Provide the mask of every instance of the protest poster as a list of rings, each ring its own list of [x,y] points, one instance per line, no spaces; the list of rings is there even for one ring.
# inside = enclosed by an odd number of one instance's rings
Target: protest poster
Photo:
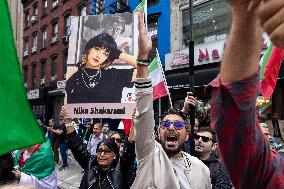
[[[114,119],[125,118],[130,118],[135,107],[134,98],[134,79],[135,75],[133,67],[127,64],[124,60],[126,56],[133,55],[137,55],[138,47],[137,14],[123,13],[119,14],[103,15],[91,16],[71,17],[71,34],[69,40],[69,44],[67,65],[65,105],[69,115],[74,118],[110,118]]]

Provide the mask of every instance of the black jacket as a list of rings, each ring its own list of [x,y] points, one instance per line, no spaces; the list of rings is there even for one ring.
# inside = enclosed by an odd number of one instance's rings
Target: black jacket
[[[85,171],[81,181],[80,188],[81,189],[93,188],[96,184],[97,179],[100,171],[97,160],[96,161],[96,156],[89,156],[86,146],[80,137],[76,132],[73,132],[69,134],[68,133],[66,143],[71,150],[76,160]],[[127,147],[122,156],[115,161],[112,166],[107,172],[106,184],[109,186],[106,188],[117,189],[129,189],[128,180],[130,167],[135,159],[135,147],[133,143],[126,142],[125,144]]]
[[[206,160],[202,160],[203,163],[208,167],[210,171],[210,175],[211,179],[212,189],[230,189],[232,188],[232,184],[230,179],[225,169],[216,154],[212,153],[208,159]]]

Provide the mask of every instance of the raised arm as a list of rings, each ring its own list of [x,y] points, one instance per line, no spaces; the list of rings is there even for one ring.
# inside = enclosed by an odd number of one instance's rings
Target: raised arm
[[[249,5],[252,0],[227,0],[231,6],[232,12],[232,23],[230,35],[229,40],[226,44],[225,51],[221,66],[220,76],[222,82],[235,81],[239,81],[248,77],[252,75],[258,71],[258,61],[260,57],[262,29],[260,27],[260,22],[257,15],[258,7],[248,11]]]
[[[136,90],[136,95],[137,109],[134,120],[134,124],[136,133],[136,149],[138,160],[144,159],[146,157],[154,150],[155,141],[154,132],[154,118],[152,97],[152,93],[151,80],[148,73],[148,67],[149,66],[137,63],[137,72],[135,84]],[[141,10],[139,10],[138,22],[139,38],[139,60],[148,60],[148,56],[150,51],[152,47],[152,43],[150,38],[147,34],[147,30],[144,26],[143,18],[143,14]]]
[[[220,77],[209,83],[212,89],[211,104],[211,126],[215,127],[219,143],[219,148],[225,165],[233,183],[236,188],[280,188],[284,187],[283,177],[284,163],[279,156],[270,150],[269,143],[265,138],[259,127],[256,110],[256,99],[259,89],[259,69],[258,62],[260,54],[262,30],[258,13],[262,5],[260,0],[227,0],[231,6],[233,19],[229,40],[226,45],[224,56],[222,61]]]

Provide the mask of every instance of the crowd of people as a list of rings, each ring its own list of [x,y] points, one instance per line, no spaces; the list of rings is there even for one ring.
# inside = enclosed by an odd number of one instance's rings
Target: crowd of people
[[[54,164],[61,164],[61,170],[68,169],[67,148],[69,148],[79,164],[84,170],[80,188],[85,189],[113,188],[117,189],[138,188],[177,189],[238,188],[284,188],[284,159],[275,149],[270,141],[274,138],[269,134],[267,125],[259,123],[256,108],[256,99],[259,89],[259,69],[258,60],[260,56],[261,38],[263,31],[267,32],[276,47],[284,48],[284,1],[272,0],[265,2],[258,0],[227,0],[232,9],[232,26],[222,62],[219,76],[208,85],[206,92],[211,93],[211,124],[196,128],[194,136],[190,136],[190,126],[188,122],[188,116],[189,106],[195,106],[197,100],[192,93],[186,95],[183,110],[169,109],[162,116],[156,133],[152,97],[152,86],[147,67],[150,62],[148,56],[153,45],[144,25],[142,10],[139,10],[138,20],[139,40],[139,52],[137,62],[137,73],[135,82],[136,98],[136,108],[130,133],[124,139],[119,132],[109,130],[108,124],[95,123],[80,133],[76,129],[76,125],[63,107],[60,113],[60,126],[55,124],[54,119],[50,119],[48,128],[40,124],[48,139],[42,144],[37,144],[18,151],[1,156],[0,177],[1,181],[6,183],[17,179],[22,184],[28,184],[36,188],[57,188],[57,177]],[[197,158],[191,154],[184,147],[190,137],[194,137]],[[58,147],[60,151],[61,158],[59,158]],[[62,159],[62,163],[58,159]]]

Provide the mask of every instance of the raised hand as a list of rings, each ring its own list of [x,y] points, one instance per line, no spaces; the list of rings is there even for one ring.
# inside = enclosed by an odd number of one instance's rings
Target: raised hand
[[[185,99],[183,109],[181,111],[185,113],[189,113],[188,112],[190,108],[190,105],[195,106],[196,106],[197,102],[197,98],[193,96],[193,93],[191,92],[187,92],[187,97]]]
[[[152,48],[152,42],[150,36],[148,36],[148,33],[146,27],[145,29],[144,21],[144,17],[142,9],[139,9],[138,14],[138,29],[139,33],[138,42],[139,53],[138,54],[138,58],[141,59],[147,60],[148,58],[148,56]]]
[[[259,11],[259,16],[261,25],[266,33],[269,35],[271,40],[274,45],[275,46],[279,48],[284,48],[284,1],[282,0],[270,0],[264,3],[263,3]]]

